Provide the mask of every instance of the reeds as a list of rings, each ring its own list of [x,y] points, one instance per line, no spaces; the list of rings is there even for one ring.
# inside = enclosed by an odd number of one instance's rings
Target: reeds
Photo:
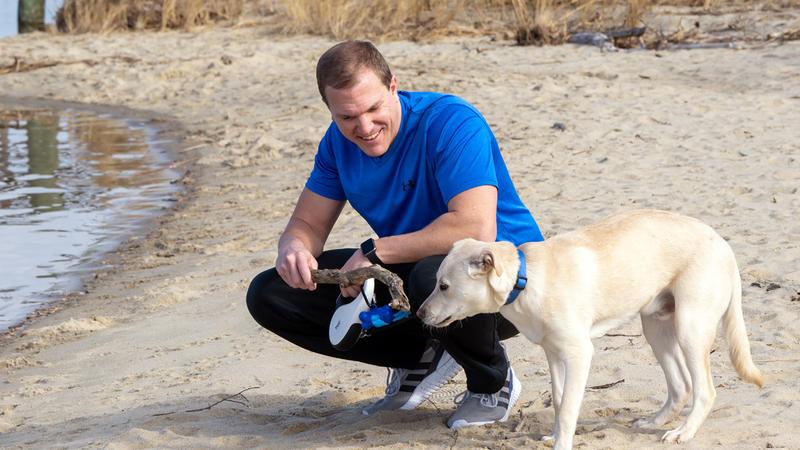
[[[466,0],[289,0],[284,2],[286,15],[288,19],[284,27],[285,31],[298,33],[326,34],[341,39],[360,37],[400,38],[415,38],[433,31],[446,28],[459,9],[464,7]]]
[[[634,27],[640,25],[644,14],[657,2],[686,5],[707,4],[720,0],[352,0],[282,0],[283,12],[286,18],[283,30],[293,33],[305,33],[326,35],[339,39],[362,37],[378,40],[398,38],[415,39],[440,35],[456,30],[462,33],[471,25],[477,26],[485,22],[484,18],[498,18],[503,31],[511,31],[519,44],[554,44],[563,42],[571,32],[583,28],[588,29]]]
[[[59,30],[72,33],[95,32],[103,33],[111,31],[153,29],[160,30],[175,28],[187,29],[222,20],[234,20],[242,14],[244,0],[64,0],[62,8],[57,13],[57,23]]]
[[[504,39],[513,38],[521,45],[559,44],[577,32],[612,32],[614,43],[617,47],[648,46],[647,39],[663,40],[663,36],[641,38],[641,33],[618,38],[618,32],[644,26],[654,7],[677,6],[710,12],[730,7],[753,8],[756,0],[66,0],[58,15],[59,30],[69,32],[105,32],[121,30],[164,29],[189,29],[212,22],[238,20],[244,13],[251,17],[270,15],[272,28],[290,34],[312,34],[328,36],[337,39],[364,38],[378,41],[396,39],[421,40],[456,34],[488,35]],[[800,0],[758,0],[757,3],[778,8],[785,6],[798,7]]]

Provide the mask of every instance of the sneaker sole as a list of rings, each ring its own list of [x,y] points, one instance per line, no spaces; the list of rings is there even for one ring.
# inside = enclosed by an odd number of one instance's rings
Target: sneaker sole
[[[461,367],[447,352],[442,357],[436,370],[424,379],[420,383],[414,391],[408,401],[399,408],[402,410],[412,410],[417,407],[444,384],[457,374]],[[437,377],[434,380],[432,374],[441,371],[442,376]]]

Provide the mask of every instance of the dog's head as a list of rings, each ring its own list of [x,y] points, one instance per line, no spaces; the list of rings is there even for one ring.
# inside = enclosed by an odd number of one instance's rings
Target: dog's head
[[[498,312],[516,281],[516,269],[518,265],[518,258],[515,246],[509,242],[488,243],[469,239],[464,239],[456,242],[442,263],[437,273],[437,285],[434,290],[417,311],[417,315],[425,324],[436,327],[444,327],[454,322],[477,314]]]

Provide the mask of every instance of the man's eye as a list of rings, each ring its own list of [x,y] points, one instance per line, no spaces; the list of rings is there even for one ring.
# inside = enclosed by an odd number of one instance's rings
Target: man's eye
[[[442,291],[446,291],[449,287],[449,285],[445,283],[440,283],[439,288]]]

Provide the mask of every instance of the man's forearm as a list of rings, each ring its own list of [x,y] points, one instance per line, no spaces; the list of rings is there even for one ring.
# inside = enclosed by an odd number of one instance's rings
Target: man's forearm
[[[292,217],[286,227],[279,240],[278,247],[280,252],[284,247],[298,242],[304,246],[316,259],[323,251],[325,241],[314,233],[313,229],[304,221],[295,217]]]
[[[470,238],[492,242],[496,239],[496,221],[490,220],[472,219],[454,212],[448,212],[438,218],[426,227],[416,232],[381,238],[376,242],[377,253],[382,262],[389,264],[404,263],[418,261],[428,256],[446,254],[451,248],[453,243],[461,239]]]

